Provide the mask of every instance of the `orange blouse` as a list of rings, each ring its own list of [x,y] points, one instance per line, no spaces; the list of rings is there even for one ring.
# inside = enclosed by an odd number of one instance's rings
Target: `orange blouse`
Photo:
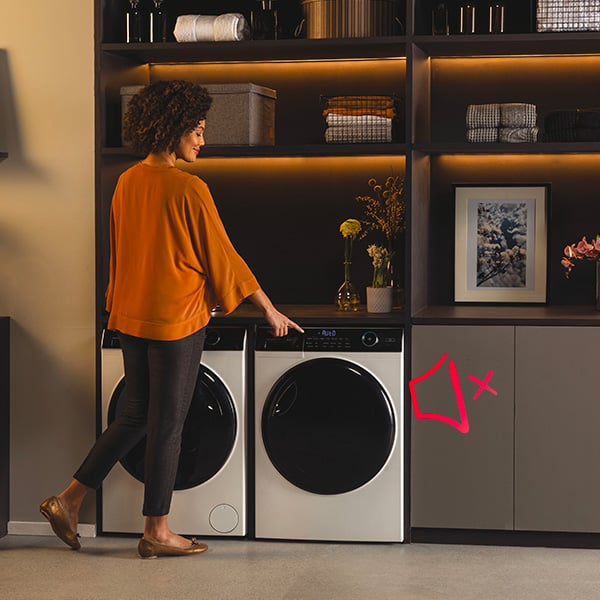
[[[247,297],[259,289],[259,284],[250,269],[234,248],[226,232],[206,182],[175,167],[156,167],[138,163],[123,173],[118,180],[111,205],[109,282],[106,292],[106,309],[110,313],[108,327],[133,336],[159,340],[177,340],[193,333],[209,323],[211,309],[218,303],[225,314],[231,312]]]

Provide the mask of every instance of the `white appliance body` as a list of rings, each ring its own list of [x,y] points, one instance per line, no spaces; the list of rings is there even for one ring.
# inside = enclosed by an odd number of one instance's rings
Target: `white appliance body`
[[[310,328],[287,347],[258,333],[255,360],[255,528],[257,538],[336,541],[399,542],[404,541],[404,443],[402,329],[334,328]]]
[[[199,406],[200,399],[195,396],[189,414],[198,406],[197,412],[219,412],[221,419],[231,421],[225,424],[230,435],[221,448],[223,461],[211,477],[197,485],[174,490],[169,518],[170,529],[182,534],[211,536],[245,536],[246,529],[246,330],[239,327],[208,327],[205,348],[202,355],[200,380],[204,381],[208,394],[197,394],[212,397]],[[102,484],[102,532],[143,533],[143,483],[125,467],[127,457],[113,468]],[[124,370],[121,350],[113,335],[111,341],[106,341],[110,332],[105,332],[102,350],[102,426],[106,426],[124,387]],[[183,437],[182,458],[184,453],[187,422]],[[229,417],[221,408],[231,408]],[[204,455],[211,455],[209,447]],[[220,405],[218,398],[224,400]]]

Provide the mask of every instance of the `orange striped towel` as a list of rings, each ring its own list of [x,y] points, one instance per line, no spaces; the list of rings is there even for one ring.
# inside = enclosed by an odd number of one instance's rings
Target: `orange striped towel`
[[[374,115],[388,118],[392,118],[396,116],[396,112],[394,108],[388,108],[382,109],[366,107],[364,108],[329,108],[324,110],[322,114],[325,117],[330,114],[351,115],[357,116],[362,115]]]

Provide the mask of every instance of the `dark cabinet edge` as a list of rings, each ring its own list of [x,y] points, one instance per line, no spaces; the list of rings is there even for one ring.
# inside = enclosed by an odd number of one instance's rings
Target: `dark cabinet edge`
[[[389,144],[330,144],[266,146],[204,146],[200,158],[251,157],[340,156],[357,156],[390,155],[395,156],[405,154],[410,150],[407,144],[393,143]],[[109,147],[102,149],[102,156],[113,156],[136,157],[125,147]]]
[[[432,58],[474,57],[538,55],[597,54],[600,41],[600,32],[549,32],[545,33],[458,35],[441,36],[419,35],[410,38],[411,42]]]
[[[0,161],[2,161],[8,158],[8,153],[6,152],[0,152]]]
[[[367,38],[253,40],[239,42],[145,43],[101,43],[98,48],[101,52],[113,54],[141,63],[196,62],[236,62],[285,60],[316,60],[371,59],[392,58],[405,59],[409,46],[415,46],[431,58],[444,58],[490,56],[503,57],[512,56],[597,54],[600,41],[600,32],[562,32],[554,33],[498,34],[433,36],[427,35],[375,37]]]
[[[253,40],[237,42],[145,43],[128,44],[124,43],[100,43],[100,51],[119,55],[141,63],[150,62],[158,63],[167,62],[236,62],[286,60],[334,60],[353,59],[406,58],[406,38],[398,36],[383,37],[332,39],[315,39]]]
[[[583,154],[600,153],[600,142],[560,142],[512,143],[480,143],[458,142],[449,142],[447,143],[426,143],[413,145],[412,149],[423,154],[437,155],[450,154],[466,154],[470,155],[485,154]]]

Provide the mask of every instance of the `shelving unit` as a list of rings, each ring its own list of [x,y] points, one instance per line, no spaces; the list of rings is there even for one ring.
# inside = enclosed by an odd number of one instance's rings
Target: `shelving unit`
[[[204,147],[201,159],[189,169],[208,180],[231,237],[277,304],[329,304],[341,279],[342,244],[337,228],[344,219],[361,215],[354,197],[368,193],[368,178],[384,179],[391,172],[405,174],[408,226],[399,249],[407,303],[405,314],[395,312],[392,318],[407,328],[407,377],[411,372],[410,355],[418,356],[424,369],[439,349],[420,347],[420,340],[432,339],[418,328],[452,326],[448,340],[468,333],[469,347],[457,346],[467,360],[487,346],[485,332],[500,326],[512,329],[550,326],[560,348],[560,329],[600,327],[600,316],[593,311],[594,277],[591,265],[578,265],[568,281],[559,262],[565,245],[600,232],[600,142],[570,143],[474,144],[465,139],[465,113],[467,104],[494,102],[530,102],[537,106],[540,127],[545,113],[557,109],[597,106],[600,93],[600,33],[534,33],[534,1],[506,0],[506,34],[430,36],[430,0],[407,0],[404,15],[405,30],[402,36],[349,39],[253,41],[224,43],[122,44],[117,23],[123,9],[117,0],[97,0],[97,149],[98,313],[101,318],[106,265],[108,208],[117,175],[136,159],[120,146],[120,87],[165,78],[186,78],[205,83],[252,82],[278,89],[275,147]],[[501,184],[547,184],[551,185],[547,302],[541,306],[456,305],[453,299],[454,183]],[[395,144],[326,145],[322,140],[323,127],[317,96],[335,93],[395,93],[405,98],[405,137]],[[250,10],[253,0],[241,0],[193,6],[174,0],[175,12]],[[422,448],[451,458],[453,441],[435,436],[420,438],[418,428],[412,432]],[[367,253],[355,248],[352,277],[365,285],[371,275]],[[300,0],[285,5],[293,8],[288,24],[299,16]],[[452,31],[456,31],[457,2],[450,1]],[[525,398],[523,392],[511,399],[517,412]],[[422,464],[416,454],[411,467],[414,473]],[[503,381],[510,387],[514,373],[506,372]],[[485,457],[485,435],[478,450]],[[427,514],[421,514],[421,526],[427,526]],[[489,365],[476,363],[478,373]],[[485,529],[485,514],[477,526]]]
[[[404,174],[410,148],[405,136],[390,144],[325,144],[320,95],[355,94],[397,94],[406,99],[406,37],[398,36],[351,39],[291,39],[209,43],[123,43],[113,19],[123,18],[123,6],[115,0],[97,0],[97,62],[99,66],[97,82],[98,112],[97,126],[98,312],[102,315],[103,291],[107,275],[107,223],[110,200],[118,174],[137,159],[120,143],[120,87],[162,79],[183,78],[205,83],[256,83],[277,90],[275,146],[205,146],[199,161],[188,169],[208,181],[226,226],[238,248],[276,303],[325,304],[332,301],[343,276],[343,245],[338,225],[347,218],[361,216],[355,196],[369,193],[368,180],[374,176],[383,182],[389,174]],[[370,261],[365,248],[357,248],[353,260],[353,276],[362,288],[370,280]],[[248,0],[243,2],[213,3],[214,14],[235,9],[248,14],[254,3]],[[291,22],[300,11],[300,0],[286,4],[287,22]],[[188,4],[173,2],[174,11],[191,12]],[[283,205],[289,219],[282,230],[279,217]],[[406,129],[406,114],[401,117],[402,129]],[[404,246],[397,255],[407,256]],[[249,220],[240,219],[248,211]],[[405,318],[397,312],[399,322]],[[203,5],[199,12],[211,7]]]
[[[477,144],[465,142],[466,105],[497,102],[526,102],[536,104],[540,132],[545,114],[559,109],[597,106],[600,33],[533,33],[532,18],[527,28],[514,22],[505,35],[426,36],[425,2],[414,1],[416,34],[407,36],[411,131],[408,138],[410,146],[411,217],[409,246],[412,377],[427,373],[444,353],[455,363],[471,426],[465,436],[448,426],[412,418],[411,441],[411,525],[414,540],[443,541],[451,528],[464,532],[502,530],[518,536],[527,531],[562,532],[554,543],[569,545],[569,534],[600,532],[600,525],[592,515],[598,493],[594,481],[585,475],[592,467],[598,446],[587,430],[590,411],[571,404],[566,395],[585,405],[585,396],[599,384],[587,366],[574,366],[566,382],[558,361],[548,356],[597,338],[600,319],[594,309],[594,272],[591,264],[580,264],[566,281],[560,261],[564,247],[586,235],[592,238],[600,229],[600,206],[598,202],[600,142],[572,143]],[[547,302],[542,305],[495,305],[457,304],[453,298],[454,262],[454,184],[504,185],[509,184],[550,184]],[[423,410],[456,412],[456,401],[445,366],[417,391]],[[475,401],[472,379],[487,373],[497,394]],[[579,500],[567,509],[562,499],[547,506],[546,499],[560,490]],[[572,417],[568,427],[560,406]],[[506,2],[507,12],[518,5]]]

